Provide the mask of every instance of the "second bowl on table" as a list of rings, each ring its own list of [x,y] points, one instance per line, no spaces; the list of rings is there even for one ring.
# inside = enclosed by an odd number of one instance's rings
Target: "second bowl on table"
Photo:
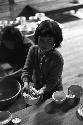
[[[57,91],[53,93],[52,97],[53,101],[54,101],[58,104],[62,104],[66,99],[66,93],[63,91]]]

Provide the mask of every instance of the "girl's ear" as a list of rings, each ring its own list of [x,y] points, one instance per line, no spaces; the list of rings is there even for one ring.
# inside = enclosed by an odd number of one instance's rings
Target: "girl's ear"
[[[54,42],[53,49],[55,48],[55,44]]]
[[[55,46],[55,42],[53,46],[54,48]]]

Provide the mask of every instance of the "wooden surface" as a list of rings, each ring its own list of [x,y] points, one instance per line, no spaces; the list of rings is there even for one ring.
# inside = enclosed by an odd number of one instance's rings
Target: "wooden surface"
[[[83,86],[83,19],[81,19],[74,17],[69,14],[68,15],[68,16],[64,18],[64,15],[58,15],[58,17],[57,17],[55,13],[50,13],[50,15],[47,15],[50,17],[55,20],[57,20],[57,21],[62,23],[64,27],[62,31],[63,33],[63,37],[64,39],[62,43],[62,47],[58,50],[62,53],[64,60],[63,77],[62,75],[63,79],[63,83],[64,89],[67,93],[67,88],[72,84],[77,84]],[[10,106],[12,112],[14,112],[18,110],[17,106],[20,109],[25,107],[25,103],[24,105],[23,100],[16,100],[15,104],[15,109],[13,104],[11,107]],[[3,13],[0,13],[0,15],[1,19],[6,17],[8,12],[7,11]],[[78,11],[81,12],[83,15],[83,10],[82,9]],[[20,104],[18,102],[22,103],[22,105],[18,105]],[[19,9],[19,11],[21,6],[17,8]],[[31,0],[27,0],[30,2],[31,2]],[[38,2],[38,0],[35,1]],[[15,11],[17,12],[16,14],[19,12]],[[81,0],[82,1],[83,3],[83,0]],[[72,19],[74,18],[75,20]],[[59,19],[57,18],[59,17]],[[33,1],[34,3],[34,0]]]
[[[60,2],[56,3],[56,1],[51,1],[53,2],[49,1],[49,2],[45,2],[34,4],[29,5],[30,7],[34,9],[35,12],[45,12],[54,11],[56,13],[61,13],[66,11],[73,10],[81,8],[83,8],[83,4],[77,4],[62,2],[64,3],[58,3]]]
[[[83,117],[81,120],[80,118],[77,113],[78,112],[76,112],[80,104],[83,103],[83,97],[82,96],[79,102],[78,100],[77,105],[75,102],[75,105],[70,106],[68,102],[64,102],[63,104],[59,105],[58,105],[51,100],[53,99],[50,99],[40,105],[31,106],[22,110],[19,111],[12,114],[13,116],[13,118],[18,117],[21,119],[21,124],[24,125],[76,125],[74,124],[79,125],[83,125]]]

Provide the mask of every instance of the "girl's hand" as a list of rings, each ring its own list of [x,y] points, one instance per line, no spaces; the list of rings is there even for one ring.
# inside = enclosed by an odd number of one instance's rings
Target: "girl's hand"
[[[39,90],[38,91],[38,95],[40,95],[44,94],[44,91],[46,87],[45,86],[43,87]]]
[[[43,89],[39,89],[41,90],[38,90],[38,95],[42,95],[44,93]]]
[[[24,87],[22,89],[22,95],[25,91],[27,93],[29,89],[29,87],[28,82],[24,82]]]
[[[29,86],[30,90],[36,93],[38,92],[34,87],[30,86],[30,88]]]
[[[30,93],[33,95],[31,96],[35,96],[35,98],[38,94],[38,92],[34,87],[30,86],[29,89],[30,87]]]

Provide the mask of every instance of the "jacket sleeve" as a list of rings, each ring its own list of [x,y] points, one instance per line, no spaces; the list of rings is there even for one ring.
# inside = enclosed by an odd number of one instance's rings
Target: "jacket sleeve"
[[[58,60],[58,63],[54,63],[54,61],[51,69],[51,70],[48,75],[46,82],[46,87],[45,91],[50,91],[55,90],[56,91],[57,90],[58,91],[61,86],[63,89],[62,84],[62,75],[63,67],[64,61],[63,63],[63,58],[62,58]]]
[[[24,66],[22,70],[22,73],[21,78],[23,82],[30,82],[32,76],[33,68],[33,55],[34,57],[33,52],[33,47],[31,47],[28,53]]]

